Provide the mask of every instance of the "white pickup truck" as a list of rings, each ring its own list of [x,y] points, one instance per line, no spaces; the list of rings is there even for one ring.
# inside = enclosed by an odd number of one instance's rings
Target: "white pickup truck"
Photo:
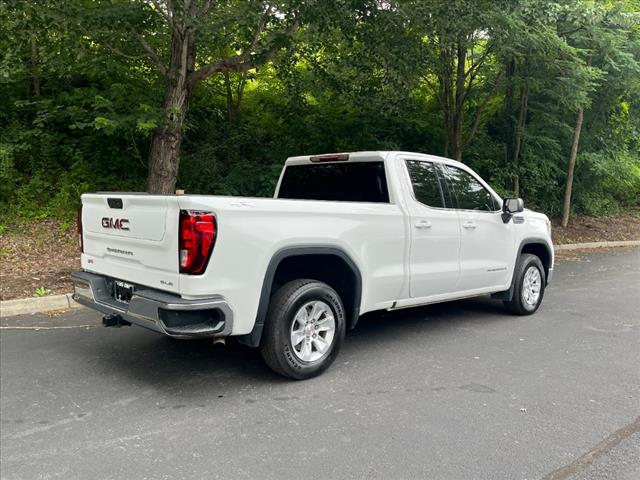
[[[348,328],[354,328],[361,314],[378,310],[392,310],[487,294],[503,301],[509,311],[522,315],[535,313],[553,273],[554,258],[549,221],[546,215],[523,209],[522,199],[501,199],[494,190],[466,165],[449,159],[408,152],[361,152],[287,158],[273,199],[193,195],[159,195],[115,192],[84,194],[78,220],[82,272],[73,273],[75,301],[104,313],[105,326],[138,325],[176,338],[235,337],[244,344],[260,348],[265,361],[277,373],[300,380],[319,374],[335,360]]]

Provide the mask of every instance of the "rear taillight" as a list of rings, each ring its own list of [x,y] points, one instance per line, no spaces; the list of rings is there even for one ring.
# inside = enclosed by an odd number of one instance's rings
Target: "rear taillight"
[[[77,214],[77,239],[79,248],[82,253],[84,252],[83,247],[83,238],[82,217],[82,207],[81,205],[78,209]]]
[[[195,275],[202,274],[206,268],[208,262],[213,248],[216,236],[216,227],[215,216],[209,212],[188,211],[184,210],[180,212],[179,241],[179,255],[180,273],[191,274]]]

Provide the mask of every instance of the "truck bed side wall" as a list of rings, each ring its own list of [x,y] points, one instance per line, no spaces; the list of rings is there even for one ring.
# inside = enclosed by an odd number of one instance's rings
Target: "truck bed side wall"
[[[234,335],[247,334],[253,329],[266,270],[273,256],[284,248],[311,246],[329,246],[338,248],[345,252],[359,268],[362,279],[361,313],[389,307],[399,294],[405,278],[405,230],[404,217],[398,205],[389,204],[361,203],[248,198],[183,196],[179,198],[180,209],[213,211],[217,216],[218,236],[206,274],[199,276],[180,275],[180,288],[183,298],[202,298],[215,293],[226,298],[234,310]]]

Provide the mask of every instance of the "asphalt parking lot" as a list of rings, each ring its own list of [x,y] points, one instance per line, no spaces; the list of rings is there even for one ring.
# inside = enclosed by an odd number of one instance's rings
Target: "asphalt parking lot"
[[[555,279],[539,312],[531,318],[505,315],[499,303],[485,298],[431,306],[415,310],[367,316],[349,336],[334,366],[322,376],[305,382],[292,382],[271,374],[256,351],[237,345],[214,349],[208,342],[175,341],[138,328],[104,329],[97,314],[82,310],[50,317],[43,315],[3,318],[0,338],[1,436],[1,479],[61,478],[66,479],[128,478],[339,479],[639,479],[640,470],[640,248],[573,254],[558,262]]]

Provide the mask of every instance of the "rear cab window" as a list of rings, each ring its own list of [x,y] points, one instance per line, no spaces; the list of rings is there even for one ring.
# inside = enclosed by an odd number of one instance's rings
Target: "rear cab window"
[[[287,165],[284,171],[277,197],[283,199],[322,200],[331,201],[389,203],[389,194],[385,170],[384,161],[371,161],[351,162],[345,162]]]

